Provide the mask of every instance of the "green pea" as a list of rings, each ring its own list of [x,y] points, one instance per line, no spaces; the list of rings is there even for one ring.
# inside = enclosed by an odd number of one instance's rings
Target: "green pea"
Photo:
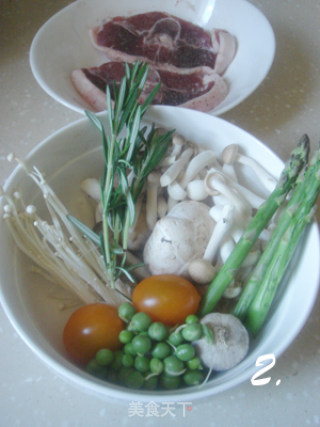
[[[175,354],[177,357],[179,359],[183,361],[188,361],[191,359],[195,356],[195,351],[194,347],[190,344],[186,343],[187,344],[182,344],[177,347],[175,353]]]
[[[123,352],[121,350],[117,350],[114,354],[114,358],[110,366],[110,370],[111,369],[116,371],[121,368],[122,364],[122,360]]]
[[[183,362],[173,355],[169,356],[164,359],[164,368],[165,372],[169,375],[181,375],[184,371],[184,366]]]
[[[121,343],[125,344],[130,343],[134,336],[134,333],[132,331],[126,330],[122,330],[119,334],[119,339]]]
[[[133,346],[132,342],[128,342],[130,343],[125,344],[123,348],[124,353],[129,354],[133,356],[137,355],[136,354],[136,352]]]
[[[118,309],[118,314],[120,318],[126,322],[129,322],[132,318],[135,313],[136,313],[136,309],[133,305],[128,302],[125,302],[121,304]]]
[[[181,381],[181,377],[179,376],[173,376],[165,374],[162,374],[160,378],[160,383],[163,388],[170,390],[177,389],[179,386]]]
[[[148,390],[155,390],[157,388],[158,382],[158,376],[154,375],[144,380],[143,388],[147,389]]]
[[[162,372],[164,368],[164,364],[163,363],[160,359],[156,358],[152,358],[150,362],[150,371],[158,375]]]
[[[97,361],[96,359],[93,359],[89,361],[89,362],[86,366],[86,371],[92,375],[100,377],[101,376],[103,376],[106,371],[105,367],[101,366]]]
[[[149,370],[150,363],[148,358],[145,356],[136,356],[134,360],[134,366],[137,371],[144,373],[148,372]]]
[[[187,361],[187,365],[190,370],[192,370],[203,369],[202,362],[201,364],[201,359],[198,357],[193,357],[193,358]]]
[[[159,322],[154,322],[149,326],[148,331],[148,333],[151,339],[155,340],[156,341],[161,341],[165,340],[168,336],[168,328],[163,323]]]
[[[191,342],[197,340],[201,338],[203,334],[203,330],[201,324],[197,323],[193,323],[186,325],[182,330],[182,335],[185,340]]]
[[[121,361],[123,366],[125,367],[129,367],[133,366],[134,362],[134,359],[132,355],[128,354],[123,354],[122,359]]]
[[[141,312],[134,314],[128,326],[128,330],[138,332],[147,331],[152,321],[150,317],[147,313]]]
[[[134,369],[131,367],[127,367],[123,366],[119,369],[118,374],[117,381],[121,384],[126,384],[127,379],[130,374],[131,373],[132,373]]]
[[[152,346],[152,342],[150,338],[146,335],[141,335],[139,334],[134,337],[132,341],[132,346],[136,353],[139,354],[145,354],[150,350]]]
[[[183,343],[184,340],[180,330],[177,332],[172,332],[169,336],[168,340],[173,346],[177,346]]]
[[[199,322],[199,318],[194,314],[193,314],[186,316],[185,323],[188,324],[197,323]]]
[[[156,344],[155,345],[152,350],[152,356],[156,358],[163,359],[171,354],[172,351],[170,346],[166,343],[164,342],[160,342]]]
[[[184,373],[183,378],[184,383],[189,386],[196,385],[197,385],[203,382],[204,378],[204,375],[202,371],[196,370],[188,370]]]
[[[100,349],[96,354],[95,358],[99,365],[103,366],[107,366],[111,364],[114,358],[114,356],[113,352],[109,349]]]
[[[135,371],[137,370],[133,370],[126,376],[125,381],[125,385],[126,383],[127,387],[135,389],[139,389],[143,386],[144,382],[144,378],[141,372]]]

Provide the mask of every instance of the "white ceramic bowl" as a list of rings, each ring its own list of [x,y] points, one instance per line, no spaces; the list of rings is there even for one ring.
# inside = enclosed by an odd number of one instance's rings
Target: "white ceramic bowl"
[[[236,36],[238,43],[238,48],[236,56],[224,76],[230,87],[229,93],[222,103],[213,110],[212,114],[219,115],[236,106],[246,98],[262,83],[272,64],[275,51],[275,38],[269,22],[261,12],[250,3],[244,0],[193,0],[183,1],[161,0],[122,0],[116,2],[112,0],[77,0],[59,12],[47,21],[39,30],[32,43],[30,51],[30,63],[32,71],[37,81],[44,90],[57,101],[70,108],[80,113],[90,108],[75,90],[70,82],[70,74],[75,69],[99,65],[105,61],[104,57],[93,49],[89,42],[88,29],[99,24],[103,18],[121,15],[126,16],[151,11],[164,11],[190,21],[207,29],[217,28],[226,29]]]
[[[85,391],[106,398],[161,401],[167,400],[188,401],[224,391],[244,381],[249,381],[258,369],[255,365],[257,358],[263,355],[272,353],[277,357],[283,352],[297,335],[308,317],[318,291],[320,254],[318,229],[316,224],[312,224],[299,248],[294,265],[287,274],[277,299],[273,306],[267,322],[256,339],[252,341],[249,354],[240,364],[228,371],[218,374],[204,386],[187,388],[171,391],[152,392],[131,390],[104,382],[89,375],[68,361],[63,348],[61,336],[64,325],[71,310],[60,311],[58,301],[52,297],[50,285],[41,277],[29,270],[30,264],[27,258],[16,249],[3,221],[0,222],[1,252],[0,263],[1,301],[8,317],[17,331],[30,348],[50,367],[64,378]],[[27,159],[27,165],[35,165],[46,174],[47,180],[72,213],[74,202],[80,195],[79,184],[83,178],[94,175],[98,177],[103,165],[99,135],[88,119],[84,118],[58,131],[44,141],[30,153]],[[235,126],[215,117],[190,110],[168,107],[156,107],[149,110],[148,120],[169,128],[174,128],[183,135],[201,146],[212,147],[220,153],[227,144],[236,142],[250,155],[263,163],[275,176],[279,176],[283,166],[282,161],[257,139]],[[39,196],[38,190],[18,166],[6,182],[5,189],[8,193],[20,188],[27,202],[35,201]]]

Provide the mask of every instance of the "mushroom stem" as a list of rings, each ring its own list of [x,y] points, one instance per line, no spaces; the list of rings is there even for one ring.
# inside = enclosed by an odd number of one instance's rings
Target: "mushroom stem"
[[[101,220],[102,222],[102,216],[103,210],[101,201],[99,201],[96,207],[95,212],[95,220],[96,224],[100,222]]]
[[[81,190],[85,192],[85,193],[96,201],[98,202],[101,198],[101,188],[99,183],[97,179],[93,178],[88,178],[83,181],[82,182],[80,186]]]
[[[230,255],[235,246],[235,242],[231,236],[230,236],[224,240],[220,246],[220,254],[221,262],[224,263]]]
[[[173,137],[172,142],[172,147],[173,147],[171,151],[168,155],[164,157],[160,163],[160,166],[163,167],[172,165],[176,160],[176,158],[180,155],[182,148],[185,143],[184,139],[181,135],[177,134],[176,133]]]
[[[213,195],[212,198],[212,199],[214,206],[221,208],[226,204],[230,203],[229,199],[227,198],[223,195],[218,193],[217,195]]]
[[[168,210],[168,205],[166,200],[165,199],[161,194],[158,198],[158,216],[159,218],[163,218],[166,214]]]
[[[168,194],[172,199],[173,199],[177,201],[181,201],[185,199],[187,195],[187,193],[181,186],[177,181],[174,182],[167,186]]]
[[[141,211],[142,205],[142,201],[143,197],[140,196],[137,200],[135,204],[135,217],[134,222],[131,228],[130,229],[130,233],[134,232],[135,229],[139,221],[139,219]]]
[[[229,164],[225,163],[222,166],[222,171],[224,175],[225,175],[234,182],[238,182],[238,178],[233,164]]]
[[[251,207],[247,201],[243,198],[235,188],[228,184],[222,174],[215,171],[209,171],[205,177],[204,184],[207,190],[208,194],[215,195],[219,193],[226,197],[236,209],[238,213],[242,216],[250,216],[251,212]]]
[[[187,148],[173,164],[161,175],[160,179],[160,183],[162,187],[168,186],[169,185],[177,178],[180,173],[186,166],[189,160],[193,153],[193,149],[191,148]]]
[[[227,164],[232,164],[235,162],[248,166],[253,170],[261,182],[268,191],[271,192],[273,191],[278,181],[259,163],[254,159],[243,154],[239,153],[239,146],[236,144],[230,144],[223,150],[222,157],[223,162]]]
[[[149,229],[152,230],[157,220],[158,211],[157,207],[158,195],[158,191],[160,178],[159,174],[155,172],[151,172],[148,176],[147,180],[146,201],[146,221]]]
[[[242,266],[243,267],[251,267],[255,265],[259,258],[261,254],[261,251],[257,249],[255,249],[250,252],[244,260]]]
[[[209,172],[210,174],[215,172],[223,178],[226,183],[231,188],[235,189],[243,199],[249,203],[251,207],[256,209],[261,206],[265,199],[259,196],[252,191],[247,187],[244,186],[239,183],[233,166],[226,163],[224,163],[221,172],[215,168],[211,168]]]
[[[233,206],[229,205],[225,205],[225,207],[223,208],[221,216],[214,228],[213,232],[210,238],[204,254],[203,258],[211,262],[213,262],[218,250],[221,243],[231,228],[232,224],[233,224],[234,210]]]
[[[229,203],[228,202],[226,199],[226,203],[223,205],[219,204],[216,204],[211,207],[209,211],[209,213],[212,218],[215,222],[218,222],[221,216],[223,208],[223,206]]]
[[[223,294],[224,297],[228,299],[232,299],[237,297],[240,295],[241,291],[241,287],[238,285],[234,283],[230,285],[226,288],[226,289]]]
[[[188,165],[180,181],[180,185],[184,188],[187,186],[189,182],[193,180],[198,174],[200,172],[207,167],[212,165],[216,167],[217,169],[221,169],[221,167],[217,160],[217,157],[214,151],[210,150],[206,150],[201,152],[192,159]]]
[[[239,192],[247,201],[252,207],[252,208],[257,209],[265,202],[265,199],[259,196],[247,188],[238,183],[234,183],[234,186]]]
[[[177,205],[178,201],[174,199],[169,195],[168,194],[167,207],[167,212],[171,212],[170,211],[175,205]]]

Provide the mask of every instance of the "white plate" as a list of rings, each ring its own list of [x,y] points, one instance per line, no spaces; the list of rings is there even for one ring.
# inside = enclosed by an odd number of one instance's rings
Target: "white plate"
[[[224,391],[250,379],[259,369],[255,365],[257,358],[263,355],[273,353],[276,358],[285,350],[294,339],[304,324],[309,315],[318,291],[320,274],[319,270],[320,250],[319,230],[315,222],[309,227],[290,270],[282,284],[280,294],[273,305],[267,321],[256,339],[252,341],[249,355],[235,368],[217,375],[203,387],[195,387],[165,392],[133,391],[101,381],[87,374],[69,362],[64,352],[61,338],[63,327],[71,311],[60,311],[58,301],[50,296],[49,285],[42,277],[29,271],[29,261],[16,250],[3,220],[0,220],[0,299],[8,317],[20,335],[32,350],[50,367],[64,378],[85,391],[106,398],[113,397],[118,399],[163,401],[166,399],[178,401],[194,400]],[[99,133],[87,119],[83,118],[51,135],[30,153],[27,160],[29,166],[35,165],[44,172],[49,183],[71,212],[73,205],[72,200],[80,195],[79,184],[82,179],[92,175],[99,177],[103,167]],[[155,107],[150,110],[148,119],[163,127],[174,128],[184,136],[204,147],[213,147],[219,154],[227,144],[237,142],[250,155],[263,162],[266,168],[278,177],[283,167],[282,161],[264,145],[251,135],[237,127],[219,118],[190,110],[172,107]],[[39,196],[39,191],[18,166],[7,181],[4,189],[10,193],[20,187],[27,203]]]
[[[268,21],[261,12],[248,2],[244,0],[192,0],[184,1],[162,0],[123,0],[119,1],[109,0],[78,0],[56,14],[43,25],[36,35],[31,45],[30,58],[31,69],[40,86],[51,96],[64,105],[80,113],[90,108],[75,90],[70,81],[70,74],[74,69],[99,65],[106,60],[90,44],[88,36],[88,29],[100,23],[103,18],[151,11],[155,10],[168,12],[202,26],[207,29],[218,28],[225,29],[235,35],[238,41],[238,50],[236,56],[227,71],[225,77],[230,86],[230,92],[223,102],[211,112],[215,115],[219,115],[234,107],[250,95],[260,84],[267,74],[273,61],[275,50],[275,38],[271,27]]]

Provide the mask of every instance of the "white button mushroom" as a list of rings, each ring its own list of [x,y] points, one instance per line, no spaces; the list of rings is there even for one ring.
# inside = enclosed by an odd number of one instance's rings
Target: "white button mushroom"
[[[143,255],[144,262],[152,274],[182,274],[185,269],[187,264],[193,257],[195,253],[198,254],[199,248],[194,248],[194,232],[191,220],[182,219],[166,216],[157,222],[151,235],[145,245]]]
[[[164,218],[158,220],[152,232],[145,245],[143,256],[146,265],[152,274],[160,274],[164,273],[175,274],[186,274],[188,264],[191,260],[202,257],[213,229],[214,223],[209,214],[209,210],[208,206],[200,202],[192,201],[185,201],[177,204],[173,208]]]

